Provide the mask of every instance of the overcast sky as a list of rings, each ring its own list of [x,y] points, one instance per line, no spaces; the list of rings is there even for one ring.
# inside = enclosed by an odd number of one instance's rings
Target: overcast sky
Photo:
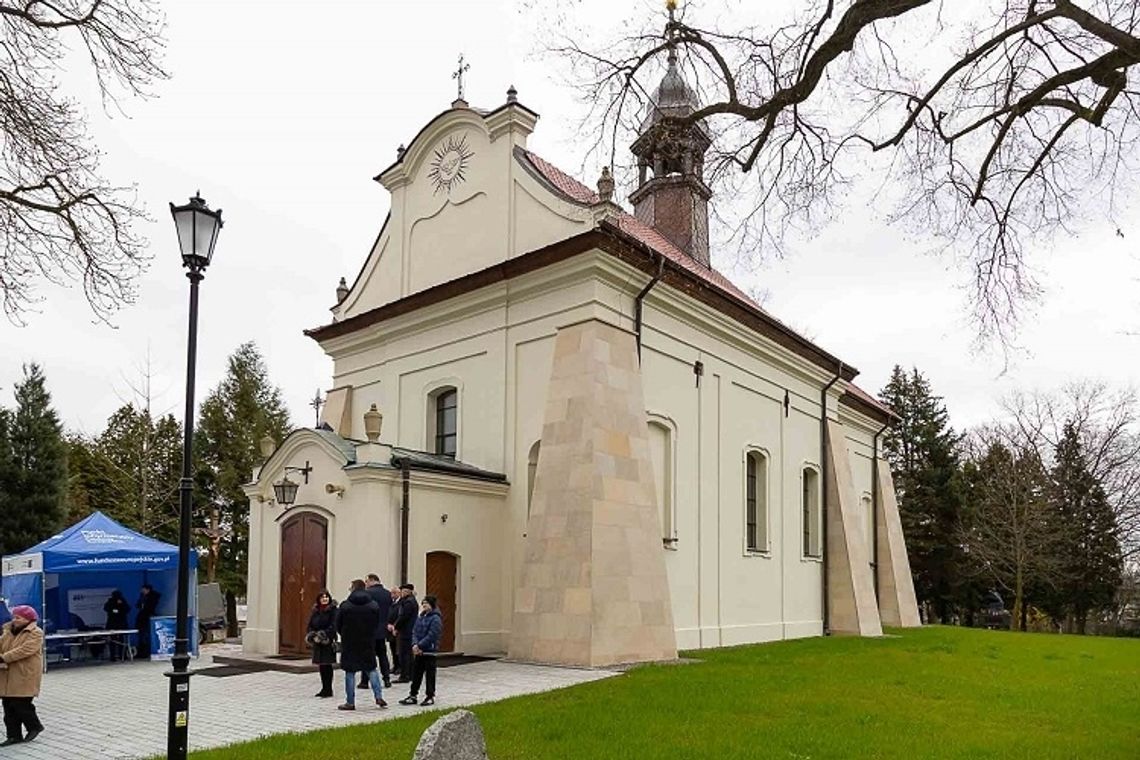
[[[92,131],[106,155],[103,172],[113,183],[135,183],[155,222],[146,226],[154,262],[140,283],[140,299],[113,317],[114,327],[95,322],[79,290],[43,287],[44,302],[23,328],[1,321],[0,403],[9,407],[22,362],[42,363],[59,413],[68,428],[96,434],[125,398],[150,352],[157,409],[181,416],[185,354],[187,288],[166,203],[182,203],[196,190],[226,218],[213,263],[202,285],[198,380],[198,400],[223,377],[227,355],[243,340],[257,341],[298,425],[313,423],[313,410],[306,406],[316,390],[330,387],[331,363],[301,331],[327,322],[339,277],[355,278],[388,210],[388,194],[371,178],[395,159],[396,150],[456,97],[451,72],[461,51],[470,63],[467,99],[476,106],[495,107],[514,83],[521,101],[542,115],[529,144],[534,151],[576,174],[583,170],[583,143],[575,124],[583,109],[536,50],[546,13],[507,0],[260,2],[248,0],[181,0],[164,3],[168,16],[166,64],[173,78],[157,85],[155,99],[125,102],[126,116],[105,114],[92,99],[90,77],[66,77],[91,107]],[[1014,388],[1053,388],[1079,378],[1103,379],[1116,386],[1140,384],[1140,338],[1126,333],[1140,331],[1140,233],[1120,237],[1096,226],[1033,255],[1047,296],[1022,331],[1008,365],[1000,350],[975,351],[959,274],[948,261],[923,255],[924,245],[877,221],[875,210],[853,206],[817,237],[742,283],[767,291],[766,308],[863,372],[857,382],[876,393],[895,364],[919,366],[946,400],[957,428],[983,421],[996,413],[998,398]],[[646,0],[581,0],[556,6],[584,24],[611,30],[622,14],[653,11],[663,4]],[[592,186],[598,167],[586,165],[584,180]]]

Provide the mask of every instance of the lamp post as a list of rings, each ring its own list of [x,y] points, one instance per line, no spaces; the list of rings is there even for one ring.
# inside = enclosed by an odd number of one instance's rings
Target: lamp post
[[[195,382],[199,284],[211,260],[218,234],[222,226],[221,210],[212,211],[197,193],[185,206],[169,205],[175,223],[183,263],[190,283],[189,317],[182,473],[180,484],[180,525],[175,650],[172,659],[172,669],[165,674],[169,679],[167,758],[181,760],[187,757],[188,745],[189,691],[191,674],[189,670],[189,579],[192,499],[192,450],[194,423],[194,386]]]

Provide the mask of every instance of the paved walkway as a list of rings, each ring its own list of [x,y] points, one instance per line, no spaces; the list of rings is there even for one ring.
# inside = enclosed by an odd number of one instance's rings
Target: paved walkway
[[[47,730],[32,743],[0,749],[0,760],[69,760],[73,758],[138,758],[165,754],[167,693],[166,663],[141,662],[67,669],[47,673],[37,708]],[[313,697],[320,685],[317,675],[266,671],[223,677],[193,677],[190,727],[191,749],[212,748],[276,733],[299,732],[386,720],[414,713],[421,708],[396,705],[396,700],[407,695],[406,685],[398,685],[384,694],[391,707],[382,711],[373,704],[370,691],[358,690],[356,712],[335,710],[343,695],[343,674],[337,670],[334,685],[338,698],[320,700]],[[613,672],[554,668],[487,661],[440,669],[436,707],[445,709],[493,701],[513,696],[546,691],[613,676]],[[197,667],[210,667],[207,654]]]

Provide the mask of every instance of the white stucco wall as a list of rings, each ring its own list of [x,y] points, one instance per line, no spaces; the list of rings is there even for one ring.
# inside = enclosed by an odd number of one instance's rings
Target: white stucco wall
[[[422,582],[426,552],[444,550],[460,556],[458,644],[467,653],[504,652],[526,528],[528,454],[541,432],[554,337],[558,327],[592,317],[633,330],[634,298],[649,276],[599,250],[571,258],[322,342],[335,367],[330,387],[352,387],[349,437],[364,439],[363,414],[374,403],[384,415],[383,443],[414,449],[431,449],[428,396],[439,387],[454,386],[459,392],[458,460],[506,476],[511,486],[463,486],[459,479],[421,477],[412,492],[410,580]],[[802,472],[821,465],[820,392],[833,374],[661,283],[644,300],[642,375],[647,414],[673,431],[675,544],[664,547],[679,648],[701,648],[821,634],[821,560],[802,555]],[[349,297],[334,312],[341,320],[581,232],[593,225],[592,213],[550,192],[511,156],[534,124],[510,108],[494,120],[466,110],[445,113],[423,130],[400,163],[380,177],[392,193],[392,212]],[[350,579],[374,569],[393,580],[398,569],[400,491],[397,472],[340,471],[335,452],[312,442],[270,465],[324,458],[317,487],[301,493],[297,502],[317,505],[330,515],[330,582],[339,594]],[[273,506],[251,500],[250,632],[245,645],[255,651],[275,651],[280,535]],[[840,383],[829,394],[826,414],[844,425],[857,499],[871,492],[871,441],[878,424],[839,404]],[[744,457],[748,450],[762,451],[767,459],[767,549],[752,553],[745,548]],[[433,153],[451,135],[464,135],[473,155],[465,180],[442,193],[426,180]],[[347,485],[343,498],[323,493],[324,481]],[[268,466],[261,479],[263,491],[281,473]],[[693,367],[698,360],[704,365],[699,388]]]

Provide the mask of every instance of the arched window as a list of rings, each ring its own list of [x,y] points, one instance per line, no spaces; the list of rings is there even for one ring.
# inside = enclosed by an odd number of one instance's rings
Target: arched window
[[[532,446],[528,455],[527,478],[527,518],[531,515],[538,459],[540,453],[541,441],[536,441]]]
[[[670,547],[676,540],[673,509],[674,453],[673,430],[664,423],[651,420],[648,424],[650,455],[654,474],[655,490],[660,517],[663,542]]]
[[[768,472],[767,459],[763,452],[757,450],[747,451],[745,458],[745,542],[746,550],[750,552],[763,552],[769,550],[768,535],[768,508],[767,504],[768,482]]]
[[[455,458],[457,451],[458,409],[458,393],[455,387],[445,387],[436,390],[429,397],[429,445],[434,453]]]
[[[817,470],[813,467],[807,466],[802,469],[802,501],[803,553],[805,557],[817,558],[821,556],[820,535],[820,523],[821,519],[820,510],[819,475]]]

